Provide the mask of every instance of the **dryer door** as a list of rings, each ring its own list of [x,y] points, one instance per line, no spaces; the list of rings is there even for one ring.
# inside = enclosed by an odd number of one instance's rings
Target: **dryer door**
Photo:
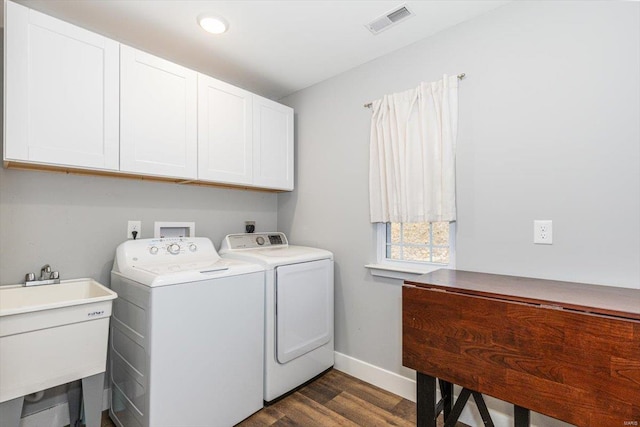
[[[286,363],[329,342],[333,335],[333,260],[327,259],[276,267],[276,325],[276,345],[277,359],[279,363]]]

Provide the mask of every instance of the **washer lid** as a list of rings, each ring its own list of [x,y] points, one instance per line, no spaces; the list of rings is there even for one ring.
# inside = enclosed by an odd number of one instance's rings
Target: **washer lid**
[[[137,265],[133,267],[151,274],[158,275],[158,276],[182,273],[187,273],[192,271],[207,272],[213,272],[217,271],[228,270],[229,268],[228,264],[223,261],[217,261],[213,262],[199,262],[180,264],[168,264],[160,265],[156,264],[150,265]]]
[[[139,266],[126,268],[119,271],[113,270],[114,273],[119,274],[144,285],[151,287],[155,287],[181,284],[216,279],[244,274],[264,271],[264,267],[259,265],[246,262],[239,260],[227,259],[223,259],[211,264],[203,264],[198,266],[201,268],[193,268],[196,266],[178,265],[170,265],[163,267],[155,267]]]

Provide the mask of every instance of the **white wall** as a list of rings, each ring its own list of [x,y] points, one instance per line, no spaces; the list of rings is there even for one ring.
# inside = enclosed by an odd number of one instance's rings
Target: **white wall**
[[[413,88],[420,83],[463,72],[468,76],[460,83],[459,100],[460,108],[457,165],[457,268],[461,269],[553,279],[640,288],[640,2],[529,2],[517,1],[283,99],[296,110],[296,191],[278,196],[278,227],[287,233],[292,243],[317,245],[336,253],[336,350],[342,353],[404,376],[413,374],[401,364],[401,290],[399,280],[373,278],[363,265],[375,261],[375,227],[368,222],[368,148],[370,111],[362,105],[385,94]],[[532,244],[534,219],[554,220],[554,244],[546,247]]]

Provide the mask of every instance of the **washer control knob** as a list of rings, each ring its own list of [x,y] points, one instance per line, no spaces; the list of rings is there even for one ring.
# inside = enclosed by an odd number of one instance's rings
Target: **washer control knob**
[[[189,249],[191,252],[195,252],[197,249],[197,245],[193,243],[189,245]]]
[[[149,248],[149,252],[153,255],[156,255],[158,252],[158,247],[154,246],[152,246]]]
[[[180,247],[177,243],[173,243],[167,246],[167,251],[172,254],[178,254],[180,251]]]
[[[264,237],[260,236],[259,235],[256,239],[256,243],[261,246],[264,245],[265,241]]]

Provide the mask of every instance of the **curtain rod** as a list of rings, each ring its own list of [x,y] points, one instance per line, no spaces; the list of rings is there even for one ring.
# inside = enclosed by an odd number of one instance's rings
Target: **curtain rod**
[[[458,79],[461,80],[465,77],[466,74],[464,73],[462,73],[457,75]],[[365,106],[363,107],[367,108],[371,108],[372,106],[372,102],[370,102],[363,105]]]

